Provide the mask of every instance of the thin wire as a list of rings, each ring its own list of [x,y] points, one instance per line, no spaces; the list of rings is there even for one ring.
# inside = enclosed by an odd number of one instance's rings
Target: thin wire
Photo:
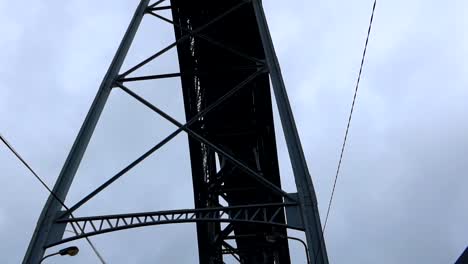
[[[0,134],[0,139],[9,149],[28,169],[36,178],[43,186],[43,187],[47,189],[50,194],[64,207],[68,210],[68,208],[60,198],[56,196],[56,195],[47,185],[38,175],[28,164],[15,150],[7,140]]]
[[[66,209],[69,210],[69,209],[66,205],[48,186],[41,178],[32,168],[19,154],[7,140],[0,134],[0,139],[7,147],[22,163],[35,177],[42,185],[45,189],[46,188],[51,195]],[[106,264],[102,256],[98,251],[91,241],[88,237],[85,237],[85,238],[94,252],[101,262],[101,263]],[[73,225],[72,225],[74,229],[75,234],[78,235],[78,233],[75,229]],[[81,231],[84,232],[84,230],[80,227],[82,226],[78,226]],[[70,218],[74,218],[73,214]]]
[[[341,149],[339,160],[335,176],[331,195],[329,200],[328,207],[324,223],[322,230],[322,235],[321,240],[325,239],[324,238],[324,233],[327,225],[334,195],[338,177],[339,175],[343,157],[345,149],[349,131],[355,104],[360,82],[362,72],[366,54],[367,48],[372,26],[376,5],[377,0],[374,0],[366,39],[363,52],[358,75],[357,79],[352,103],[348,120],[343,142]],[[319,254],[320,248],[323,242],[319,243],[319,249],[317,253],[316,251],[314,263],[316,262],[317,257]]]

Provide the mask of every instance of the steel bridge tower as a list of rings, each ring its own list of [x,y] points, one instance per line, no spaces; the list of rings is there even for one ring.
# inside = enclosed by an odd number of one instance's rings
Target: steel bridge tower
[[[287,228],[304,231],[307,243],[309,263],[328,264],[314,189],[307,166],[263,9],[261,0],[161,0],[151,4],[149,0],[141,0],[112,62],[100,86],[97,94],[61,171],[53,190],[44,207],[22,263],[38,263],[47,248],[74,240],[109,232],[145,226],[191,222],[196,223],[200,264],[223,263],[223,255],[230,254],[241,263],[256,264],[291,264],[287,233]],[[120,89],[179,128],[71,207],[66,208],[63,204],[107,99],[113,89]],[[194,194],[194,209],[135,213],[81,217],[74,217],[73,212],[183,131],[188,134]],[[142,19],[147,14],[169,22],[174,29],[176,41],[128,70],[121,71],[122,65]],[[128,88],[132,82],[164,78],[181,78],[186,123],[181,123]],[[298,193],[287,193],[281,189],[272,110],[272,95],[270,91],[270,80],[274,92]],[[128,77],[131,73],[170,50],[177,49],[181,72],[137,77]],[[173,21],[160,15],[160,10],[171,10]],[[77,235],[63,237],[66,226],[75,230]],[[224,200],[227,206],[222,206],[220,200]]]

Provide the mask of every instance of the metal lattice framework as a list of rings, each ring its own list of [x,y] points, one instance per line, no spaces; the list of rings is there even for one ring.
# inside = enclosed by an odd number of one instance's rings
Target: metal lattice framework
[[[74,230],[81,230],[77,234],[63,239],[57,242],[47,245],[47,248],[82,238],[110,232],[133,228],[166,224],[206,222],[220,222],[233,223],[233,222],[272,225],[274,225],[304,231],[302,226],[289,225],[276,219],[279,214],[287,207],[294,207],[298,204],[290,203],[282,203],[280,204],[272,204],[224,207],[216,208],[194,209],[177,210],[124,214],[70,218],[56,220],[58,224],[70,224]]]
[[[47,248],[78,239],[115,231],[146,226],[182,223],[197,223],[200,263],[223,263],[223,254],[230,254],[241,263],[290,263],[288,243],[285,239],[287,228],[304,231],[307,238],[309,261],[324,264],[328,263],[313,186],[307,167],[292,113],[260,0],[193,1],[171,0],[171,5],[163,6],[163,0],[150,4],[148,0],[141,0],[66,161],[53,190],[55,196],[50,196],[41,214],[23,263],[38,263]],[[124,168],[69,208],[63,208],[59,200],[64,201],[107,99],[114,88],[121,90],[178,128]],[[81,217],[74,217],[74,212],[182,132],[188,134],[194,184],[195,209],[191,209]],[[121,67],[141,21],[146,14],[166,22],[175,28],[176,41],[120,74]],[[187,122],[180,122],[129,88],[132,82],[180,77],[183,88]],[[269,78],[273,87],[298,191],[293,195],[281,189],[271,109]],[[128,76],[173,48],[178,49],[181,72],[132,77]],[[162,10],[172,10],[173,21],[157,13]],[[75,235],[63,237],[67,226],[76,231]],[[246,111],[248,118],[236,119],[237,111]],[[231,23],[240,23],[239,17],[250,27],[244,27]],[[221,57],[223,65],[213,64],[217,56]],[[239,37],[245,34],[252,40],[242,42]],[[223,82],[222,89],[216,88],[215,82]],[[219,158],[220,168],[215,167],[215,157]],[[224,200],[229,206],[222,206],[220,200]],[[223,229],[219,223],[229,223]],[[231,116],[227,123],[224,116]],[[234,240],[236,245],[229,242]]]

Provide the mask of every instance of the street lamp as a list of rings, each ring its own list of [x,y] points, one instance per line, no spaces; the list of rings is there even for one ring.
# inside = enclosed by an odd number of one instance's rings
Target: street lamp
[[[78,254],[79,250],[79,248],[75,246],[70,246],[72,247],[69,247],[62,249],[55,253],[47,255],[41,259],[42,260],[38,263],[42,263],[45,259],[50,257],[52,256],[59,255],[63,256],[65,255],[74,256]]]

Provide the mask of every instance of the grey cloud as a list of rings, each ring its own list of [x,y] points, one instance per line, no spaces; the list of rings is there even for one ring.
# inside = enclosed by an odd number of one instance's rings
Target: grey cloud
[[[468,195],[466,191],[468,163],[467,58],[467,4],[458,0],[451,5],[434,1],[399,1],[379,1],[348,145],[326,236],[331,263],[452,263],[468,243]],[[133,1],[89,1],[36,1],[22,2],[0,1],[0,59],[0,130],[52,186],[56,177],[135,8]],[[330,192],[365,37],[372,1],[303,1],[292,4],[281,1],[264,1],[268,17],[316,189],[323,220]],[[66,203],[73,203],[149,148],[175,128],[116,90],[111,96]],[[181,136],[157,154],[143,163],[78,212],[82,215],[192,207],[192,197],[188,155],[182,153],[187,147],[186,136]],[[47,194],[5,148],[0,147],[0,184],[5,188],[0,194],[0,263],[20,263]],[[196,263],[197,257],[194,225],[152,227],[120,232],[91,238],[110,263],[147,263],[153,261],[164,263]],[[171,27],[147,17],[124,69],[173,40]],[[155,83],[134,87],[137,91],[181,120],[184,114],[180,105],[180,86],[177,82]],[[82,250],[76,258],[55,258],[53,263],[98,263],[88,246],[81,241],[76,243]],[[284,142],[279,139],[283,185],[289,191],[294,191]],[[139,72],[168,72],[177,68],[173,53]],[[295,263],[302,263],[302,247],[291,243]]]

